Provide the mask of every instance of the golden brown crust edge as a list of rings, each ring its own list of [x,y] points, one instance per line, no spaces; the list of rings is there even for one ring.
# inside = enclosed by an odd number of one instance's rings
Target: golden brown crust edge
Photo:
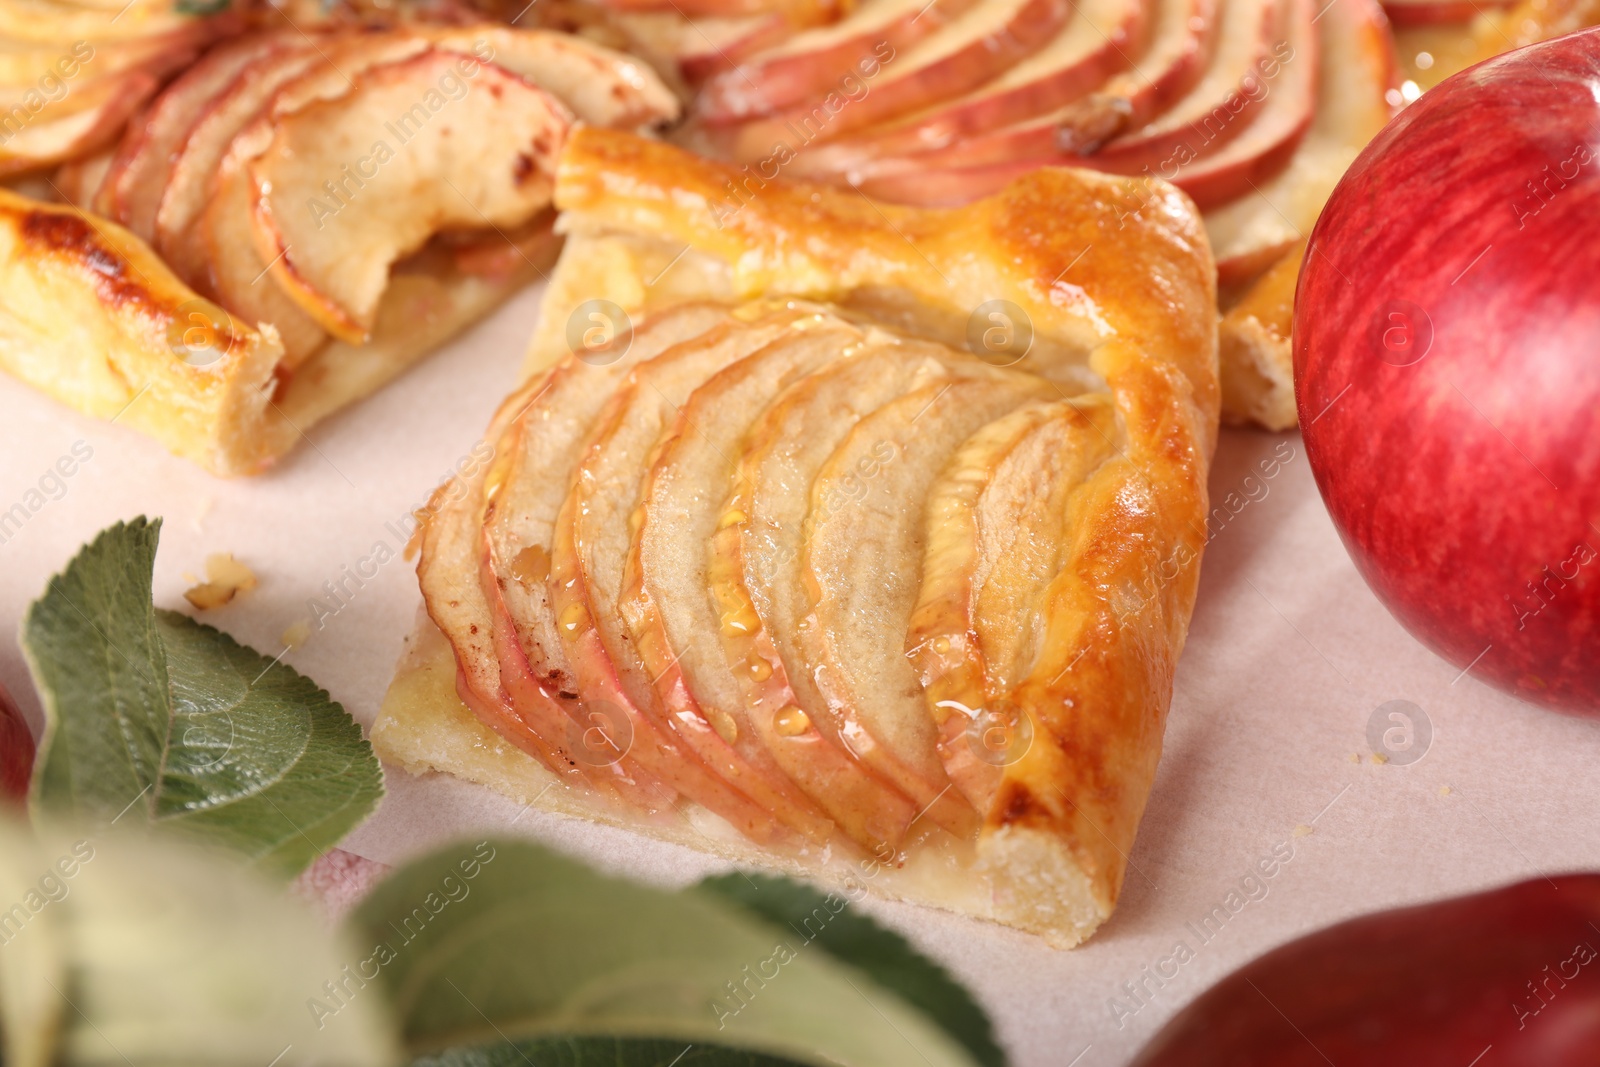
[[[525,284],[548,260],[536,256],[506,277],[479,278],[445,268],[394,275],[371,343],[358,347],[332,342],[299,367],[286,386],[274,374],[284,355],[275,330],[264,324],[253,330],[188,288],[144,242],[113,222],[74,207],[37,201],[0,188],[0,368],[78,411],[131,427],[218,476],[257,474],[296,446],[310,425],[373,392]]]
[[[1032,320],[1038,342],[1027,366],[1062,380],[1084,381],[1075,360],[1111,393],[1120,412],[1119,455],[1082,488],[1063,570],[1053,585],[1040,660],[1016,694],[1039,727],[1024,756],[1008,767],[973,860],[913,863],[872,882],[877,891],[1029,930],[1064,948],[1091,934],[1113,910],[1157,764],[1175,667],[1191,614],[1204,539],[1205,479],[1218,419],[1213,267],[1202,229],[1182,194],[1160,183],[1132,182],[1079,172],[1041,171],[997,197],[954,212],[891,208],[840,190],[769,186],[728,217],[712,200],[742,173],[665,146],[597,130],[577,132],[564,157],[555,195],[572,235],[550,285],[527,369],[534,374],[567,352],[567,317],[587,299],[609,299],[633,316],[688,299],[733,300],[781,292],[851,302],[865,292],[879,305],[905,295],[933,313],[919,325],[949,320],[957,332],[974,305],[997,297],[1015,302]],[[373,732],[380,753],[415,770],[431,768],[462,774],[554,811],[575,812],[567,791],[531,789],[526,778],[483,764],[483,740],[446,736],[460,728],[460,708],[442,709],[432,725],[408,720],[396,698]],[[711,849],[731,860],[793,869],[795,864],[740,842],[719,840]],[[403,667],[390,698],[418,682]],[[799,872],[838,882],[837,870]]]

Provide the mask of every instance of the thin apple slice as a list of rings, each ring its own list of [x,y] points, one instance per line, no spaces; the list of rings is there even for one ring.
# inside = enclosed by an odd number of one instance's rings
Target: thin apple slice
[[[975,91],[883,127],[871,129],[800,155],[796,169],[809,173],[850,172],[875,159],[948,150],[964,157],[967,142],[997,129],[1049,112],[1084,96],[1141,57],[1152,42],[1152,9],[1163,5],[1187,9],[1189,0],[1084,0],[1069,21],[1048,45]]]
[[[203,110],[171,163],[154,221],[156,249],[179,277],[201,291],[215,290],[206,280],[207,249],[199,222],[207,207],[224,158],[237,135],[266,105],[280,86],[295,78],[320,59],[319,45],[314,42],[285,41],[242,69],[238,78]]]
[[[734,17],[758,15],[776,15],[797,26],[812,25],[835,20],[839,14],[839,6],[826,0],[601,0],[602,5],[611,9],[628,12],[676,10],[688,17]]]
[[[575,35],[541,30],[524,30],[492,25],[461,28],[439,29],[415,27],[409,31],[423,35],[437,47],[473,56],[502,68],[550,92],[585,123],[621,129],[647,129],[678,120],[682,109],[680,101],[655,73],[632,56],[593,43]]]
[[[859,758],[913,798],[936,823],[963,839],[976,833],[978,816],[951,783],[938,752],[938,731],[924,704],[920,682],[904,652],[904,639],[917,601],[928,492],[948,458],[976,430],[1030,400],[1058,394],[1052,386],[1026,374],[998,378],[958,380],[928,387],[891,402],[858,422],[817,475],[804,528],[803,565],[811,613],[799,624],[802,658],[817,682],[831,727]]]
[[[1291,48],[1288,31],[1288,6],[1293,0],[1225,0],[1218,32],[1221,41],[1202,79],[1191,92],[1151,122],[1114,139],[1091,153],[1094,168],[1124,174],[1162,174],[1174,171],[1182,163],[1210,155],[1240,135],[1255,118],[1270,95],[1279,90],[1278,77]]]
[[[885,160],[881,168],[924,171],[930,166],[972,166],[1054,156],[1064,149],[1085,152],[1125,131],[1144,125],[1191,91],[1207,69],[1217,48],[1220,0],[1156,0],[1152,41],[1144,57],[1130,70],[1115,75],[1093,93],[1038,118],[975,134],[938,151],[920,152],[915,160]]]
[[[327,343],[330,335],[301,306],[277,285],[256,250],[252,214],[257,192],[248,172],[227,159],[214,177],[205,209],[197,227],[201,265],[191,284],[240,319],[252,325],[270,324],[277,329],[284,351],[281,368],[292,372]]]
[[[455,477],[440,485],[422,512],[418,532],[419,552],[417,571],[426,611],[455,650],[458,695],[478,718],[566,782],[583,781],[576,764],[529,725],[515,711],[501,679],[501,669],[492,638],[492,613],[476,579],[479,565],[478,536],[484,505],[484,490],[490,467],[487,456],[475,452],[472,461]],[[545,384],[538,377],[508,397],[497,412],[485,436],[486,443],[499,440],[519,411]]]
[[[760,739],[777,762],[808,795],[816,798],[847,836],[876,855],[899,853],[920,806],[857,758],[835,732],[818,728],[832,720],[799,651],[799,623],[809,609],[801,567],[803,529],[817,472],[860,419],[899,397],[952,377],[948,348],[906,340],[878,345],[797,381],[775,400],[748,432],[720,515],[705,568],[714,614],[706,631],[716,633],[738,689],[734,695],[723,693],[723,683],[694,685],[703,700],[712,691],[725,703],[743,703]],[[721,627],[722,617],[755,621],[755,625]]]
[[[720,756],[723,775],[770,811],[786,811],[786,821],[819,840],[829,837],[836,823],[869,850],[884,841],[882,834],[863,838],[850,832],[878,813],[846,810],[831,819],[843,792],[838,781],[817,782],[809,751],[821,742],[813,730],[805,740],[782,732],[777,706],[756,703],[747,707],[740,684],[719,643],[705,640],[708,634],[752,631],[760,622],[752,611],[718,611],[708,591],[709,546],[721,525],[742,520],[742,515],[722,508],[741,443],[753,419],[791,382],[836,361],[848,362],[874,342],[865,331],[827,314],[795,323],[782,338],[719,372],[693,391],[661,445],[643,486],[619,605],[635,647],[670,721],[708,721],[729,751],[704,754],[709,763]]]
[[[45,0],[6,0],[0,7],[0,38],[51,45],[66,41],[119,41],[152,36],[191,27],[202,21],[186,11],[182,0],[159,0],[149,3],[130,3],[124,11],[75,7]]]
[[[1043,595],[1060,567],[1067,531],[1069,495],[1114,451],[1116,409],[1104,401],[1054,401],[1026,405],[984,428],[962,445],[931,489],[927,511],[922,585],[908,631],[907,649],[923,683],[926,703],[940,734],[938,750],[951,780],[980,814],[988,817],[1006,766],[1024,755],[1037,725],[1009,697],[1036,654]]]
[[[480,590],[489,608],[489,631],[509,700],[522,721],[564,754],[563,761],[641,806],[662,805],[674,792],[644,771],[632,757],[608,758],[609,723],[592,724],[578,693],[578,682],[562,642],[554,603],[547,587],[556,521],[588,434],[621,379],[639,362],[732,322],[725,308],[690,303],[664,312],[636,328],[617,345],[574,354],[552,368],[517,412],[513,434],[507,434],[496,459],[495,488],[482,520]],[[594,743],[582,745],[582,759],[572,758],[574,723],[580,740],[591,736]],[[588,735],[590,726],[598,726],[602,734]]]
[[[738,122],[774,113],[811,99],[850,88],[845,79],[876,78],[883,67],[974,7],[981,0],[867,0],[838,23],[800,33],[704,81],[694,102],[699,120],[714,125]]]
[[[1173,174],[1162,174],[1185,191],[1203,209],[1238,199],[1285,169],[1311,127],[1317,108],[1321,48],[1316,24],[1316,0],[1288,0],[1287,58],[1280,63],[1277,78],[1260,83],[1271,86],[1253,121],[1249,121],[1242,133],[1219,149],[1178,167]],[[1084,161],[1094,167],[1096,156]]]
[[[61,166],[52,180],[54,188],[63,201],[82,210],[91,211],[99,189],[114,157],[114,148],[108,147],[94,154],[77,158]]]
[[[155,239],[155,218],[177,155],[197,122],[216,97],[234,83],[245,67],[279,46],[275,36],[256,36],[227,43],[213,49],[167,88],[124,137],[100,187],[96,202],[99,212],[113,218],[149,243]]]
[[[689,18],[676,11],[617,12],[608,16],[630,41],[629,51],[648,59],[657,70],[676,73],[691,85],[701,84],[766,48],[779,45],[793,34],[793,29],[781,18],[770,15]]]
[[[460,54],[440,50],[366,70],[347,94],[307,105],[276,119],[272,144],[248,166],[258,194],[253,210],[257,249],[275,280],[333,335],[354,344],[367,339],[392,265],[444,228],[474,226],[516,227],[548,207],[557,155],[574,120],[572,113],[549,93],[493,64],[479,64],[475,75],[465,78]],[[328,190],[334,178],[352,183],[338,197]],[[461,85],[460,97],[444,96],[439,86]]]
[[[1285,169],[1312,125],[1318,95],[1319,41],[1310,0],[1290,0],[1289,42],[1291,58],[1278,64],[1280,70],[1257,115],[1232,141],[1189,163],[1180,155],[1166,171],[1155,175],[1173,181],[1203,208],[1233,200]],[[1099,169],[1098,156],[1058,151],[1055,155],[968,166],[957,165],[931,169],[923,158],[909,157],[881,165],[856,183],[865,193],[892,201],[925,206],[961,205],[988,196],[1040,166],[1067,164]],[[1105,168],[1117,173],[1122,169],[1114,164]]]
[[[646,770],[724,819],[754,841],[773,844],[810,828],[781,822],[787,811],[771,811],[752,801],[733,773],[728,746],[705,719],[667,716],[653,690],[651,679],[620,618],[619,605],[632,523],[647,462],[672,417],[693,389],[716,372],[781,337],[800,313],[787,311],[746,326],[726,327],[674,348],[633,369],[592,429],[554,528],[548,585],[556,613],[558,634],[584,699],[625,718],[633,738],[630,752]]]
[[[852,79],[851,85],[836,86],[821,96],[802,101],[772,115],[733,126],[705,129],[706,142],[719,152],[741,162],[771,158],[779,144],[796,153],[814,142],[831,140],[857,130],[869,128],[976,89],[1041,50],[1065,26],[1073,11],[1070,0],[983,0],[902,54],[889,53],[876,77]]]
[[[26,123],[7,119],[6,134],[0,144],[0,178],[46,169],[93,153],[113,142],[128,122],[160,88],[161,76],[144,70],[135,70],[79,86],[56,104],[22,112],[28,116]],[[9,109],[0,116],[17,114],[17,109]]]
[[[10,42],[11,46],[0,51],[0,84],[46,91],[53,88],[52,78],[64,85],[69,93],[86,82],[145,67],[174,55],[191,54],[214,36],[210,28],[203,23],[191,23],[170,31],[122,41],[89,41],[81,38],[35,43]]]
[[[1314,119],[1304,140],[1282,172],[1230,203],[1207,211],[1204,218],[1223,282],[1250,277],[1278,259],[1289,246],[1308,234],[1333,188],[1359,153],[1395,113],[1388,96],[1398,77],[1392,39],[1382,11],[1375,0],[1344,0],[1324,9],[1316,24],[1323,56]]]

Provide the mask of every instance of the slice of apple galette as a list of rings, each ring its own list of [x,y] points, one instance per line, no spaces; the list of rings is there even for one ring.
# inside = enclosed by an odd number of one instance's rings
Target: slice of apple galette
[[[1165,183],[1045,168],[964,209],[932,210],[883,206],[837,188],[777,184],[727,210],[738,171],[626,133],[580,128],[564,150],[554,192],[569,239],[548,291],[525,382],[495,415],[478,461],[439,489],[421,516],[419,575],[426,608],[371,736],[381,754],[417,773],[436,769],[479,781],[543,809],[610,822],[723,856],[956,909],[1075,945],[1110,915],[1156,767],[1174,670],[1190,617],[1205,533],[1206,477],[1218,416],[1212,255],[1190,202]]]

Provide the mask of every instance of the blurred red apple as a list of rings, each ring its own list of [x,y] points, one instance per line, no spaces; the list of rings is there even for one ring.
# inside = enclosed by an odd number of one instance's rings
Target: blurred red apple
[[[1293,329],[1298,406],[1311,467],[1331,514],[1359,570],[1386,605],[1412,633],[1462,670],[1534,703],[1573,713],[1600,715],[1600,73],[1600,30],[1586,30],[1502,55],[1448,79],[1401,113],[1361,154],[1338,186],[1313,231],[1298,288]]]
[[[1538,879],[1480,894],[1365,916],[1305,936],[1252,961],[1211,988],[1172,1019],[1135,1060],[1132,1067],[1390,1067],[1589,1067],[1600,1062],[1600,874],[1578,874]]]
[[[35,743],[30,730],[20,711],[4,689],[0,687],[0,801],[9,800],[21,801],[26,797],[35,757]]]

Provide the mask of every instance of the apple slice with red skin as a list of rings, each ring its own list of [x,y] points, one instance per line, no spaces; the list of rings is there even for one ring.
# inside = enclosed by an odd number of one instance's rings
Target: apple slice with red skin
[[[1156,0],[1152,39],[1146,54],[1133,69],[1113,76],[1095,92],[1039,118],[975,134],[935,151],[917,151],[915,161],[885,158],[878,166],[892,171],[895,167],[969,166],[1051,156],[1067,146],[1079,151],[1118,135],[1122,131],[1139,128],[1187,94],[1203,76],[1216,50],[1219,0]]]
[[[408,27],[406,33],[423,36],[436,47],[468,55],[504,69],[551,93],[585,123],[621,129],[647,129],[678,120],[682,109],[680,101],[660,79],[634,56],[606,48],[572,34],[489,25],[460,28]]]
[[[115,147],[107,147],[94,154],[80,157],[58,168],[52,180],[55,189],[63,201],[82,210],[93,211],[95,198],[112,161]]]
[[[1600,889],[1600,874],[1569,874],[1542,877],[1481,893],[1360,916],[1301,937],[1260,956],[1221,980],[1176,1014],[1133,1060],[1133,1067],[1207,1067],[1336,1063],[1343,1067],[1455,1067],[1476,1062],[1564,1067],[1586,1067],[1600,1061]],[[1261,860],[1274,865],[1288,855]]]
[[[851,362],[872,342],[866,332],[824,312],[796,323],[784,337],[718,373],[696,389],[682,408],[644,483],[620,606],[639,654],[668,715],[676,720],[705,718],[749,768],[737,780],[752,798],[774,810],[780,805],[810,815],[825,836],[836,825],[869,851],[885,842],[885,835],[860,835],[862,823],[879,815],[850,808],[857,791],[824,773],[835,768],[812,760],[811,751],[828,747],[812,730],[788,733],[781,706],[758,701],[747,705],[740,682],[720,643],[706,641],[706,634],[750,633],[761,624],[752,609],[719,610],[709,591],[710,549],[719,528],[743,520],[742,513],[723,508],[735,460],[753,420],[790,383],[832,363]],[[771,782],[764,797],[751,786]]]
[[[758,53],[703,81],[694,103],[697,120],[712,126],[747,121],[847,88],[846,79],[874,79],[883,67],[973,8],[983,0],[867,0],[838,23],[796,34],[776,47]]]
[[[688,18],[675,11],[615,12],[608,16],[631,41],[631,51],[649,58],[658,69],[676,68],[678,74],[690,85],[700,85],[766,48],[777,46],[796,35],[795,29],[780,17],[769,15]]]
[[[582,780],[576,763],[518,715],[503,684],[500,663],[493,641],[493,615],[476,578],[480,561],[479,534],[484,504],[484,491],[490,467],[488,455],[475,455],[475,461],[437,489],[420,515],[417,573],[426,611],[455,651],[458,695],[480,720],[567,782]],[[496,413],[484,441],[498,441],[523,406],[543,388],[543,378],[536,378],[508,397]]]
[[[877,346],[808,376],[785,390],[750,429],[720,513],[729,517],[714,533],[707,564],[707,581],[717,616],[746,620],[746,626],[714,627],[762,742],[791,777],[822,804],[847,836],[876,855],[898,852],[921,807],[855,756],[835,732],[818,729],[817,722],[826,720],[826,706],[799,651],[799,623],[809,609],[803,582],[802,536],[814,478],[860,418],[909,393],[951,378],[950,350],[910,340]],[[848,497],[837,497],[822,506],[847,505]]]
[[[35,740],[19,709],[6,691],[0,687],[0,801],[9,800],[21,802],[27,797],[36,750]]]
[[[1257,275],[1309,233],[1333,189],[1359,153],[1395,113],[1388,96],[1398,77],[1392,36],[1377,0],[1343,0],[1324,8],[1316,23],[1321,53],[1317,102],[1311,126],[1283,172],[1230,202],[1207,210],[1204,218],[1223,284]]]
[[[781,843],[815,828],[789,811],[768,809],[744,791],[742,762],[704,717],[668,716],[653,691],[651,679],[628,635],[618,609],[634,514],[648,461],[673,415],[692,390],[716,372],[782,336],[799,312],[782,312],[747,326],[722,327],[633,368],[591,430],[554,528],[548,583],[563,647],[584,700],[626,721],[631,740],[630,754],[648,771],[716,814],[757,843]]]
[[[918,595],[927,494],[947,460],[972,433],[1028,401],[1058,394],[1054,386],[1020,373],[992,379],[963,379],[929,386],[899,398],[860,420],[818,473],[804,529],[803,572],[810,612],[800,625],[800,652],[823,697],[823,723],[859,758],[908,794],[934,822],[964,840],[976,833],[979,817],[952,785],[937,751],[938,731],[924,704],[922,687],[903,647]],[[825,502],[853,492],[855,500],[830,508]]]
[[[1089,151],[1094,168],[1122,174],[1159,174],[1172,168],[1174,159],[1194,160],[1215,153],[1245,130],[1271,94],[1279,89],[1278,78],[1288,44],[1289,0],[1225,0],[1218,30],[1220,43],[1203,77],[1192,91],[1152,121]]]
[[[204,293],[212,290],[204,283],[207,259],[204,240],[198,224],[211,198],[212,187],[228,149],[239,132],[260,112],[280,85],[296,76],[320,58],[312,45],[296,40],[283,42],[245,67],[231,85],[206,104],[172,159],[154,219],[154,247],[179,277]]]
[[[966,143],[989,132],[1051,111],[1085,96],[1143,55],[1151,43],[1154,6],[1187,7],[1188,0],[1086,0],[1049,44],[973,92],[884,127],[867,130],[799,155],[795,168],[797,173],[852,172],[875,159],[947,151],[964,159]]]
[[[1290,6],[1286,54],[1275,77],[1268,77],[1273,68],[1271,56],[1265,61],[1258,84],[1268,86],[1263,104],[1254,110],[1254,120],[1247,118],[1244,130],[1219,149],[1178,166],[1174,175],[1161,174],[1186,192],[1202,210],[1238,199],[1284,170],[1309,131],[1317,109],[1321,59],[1320,38],[1315,24],[1317,0],[1286,0]],[[1094,167],[1094,156],[1086,161]]]
[[[1044,594],[1061,565],[1062,546],[1068,542],[1069,495],[1113,452],[1116,410],[1106,403],[1055,401],[1029,404],[986,426],[960,447],[931,490],[927,507],[923,580],[907,634],[907,650],[923,682],[926,704],[940,732],[938,751],[952,782],[983,817],[991,813],[1005,765],[1024,756],[1035,724],[1019,721],[1027,713],[1010,699],[1011,688],[1035,657],[1038,637],[1033,624],[1044,609]]]
[[[1171,159],[1165,172],[1151,175],[1173,181],[1203,208],[1236,199],[1286,168],[1313,122],[1318,92],[1319,48],[1310,0],[1291,0],[1290,43],[1294,58],[1284,63],[1255,118],[1230,142],[1192,162]],[[931,169],[915,157],[877,168],[857,184],[865,193],[892,201],[925,206],[961,205],[992,194],[1039,166],[1068,164],[1099,169],[1096,156],[1062,152],[1056,156],[982,165]]]
[[[803,100],[776,113],[729,127],[710,127],[700,131],[707,144],[720,154],[744,163],[772,157],[780,144],[797,154],[815,142],[825,142],[857,130],[869,128],[975,90],[1044,48],[1069,21],[1073,10],[1070,0],[983,0],[904,53],[888,52],[875,77],[854,79],[855,88],[842,83],[822,95]]]
[[[548,207],[557,155],[575,116],[551,94],[500,67],[447,51],[431,51],[355,74],[354,87],[341,96],[313,102],[275,119],[273,141],[248,167],[257,192],[253,219],[258,253],[279,285],[330,333],[352,344],[367,341],[393,264],[418,249],[444,228],[473,226],[516,227]],[[459,97],[445,97],[438,88],[452,78],[464,89]],[[344,195],[326,191],[331,181]]]
[[[91,154],[113,143],[129,121],[160,88],[161,76],[142,70],[135,70],[80,86],[53,105],[48,104],[0,144],[0,178],[43,170]]]
[[[725,308],[693,303],[665,311],[641,324],[617,346],[574,353],[552,368],[522,406],[496,457],[495,488],[483,513],[479,580],[489,611],[493,646],[506,692],[518,716],[552,745],[570,749],[576,723],[580,739],[598,743],[585,745],[576,769],[591,779],[615,779],[614,790],[628,795],[635,807],[659,807],[674,794],[625,755],[612,760],[602,737],[586,733],[593,723],[583,705],[577,680],[560,636],[554,602],[547,587],[555,523],[588,434],[620,381],[635,364],[732,321]],[[605,736],[613,736],[612,724],[599,725]]]
[[[96,194],[96,210],[116,220],[149,244],[155,237],[155,218],[175,159],[197,121],[216,97],[230,87],[247,66],[280,46],[276,35],[260,35],[220,44],[166,88],[125,135]]]
[[[687,17],[736,17],[758,15],[775,15],[796,26],[813,25],[832,21],[839,15],[839,6],[826,0],[600,0],[602,6],[613,10],[627,12],[674,10]]]

